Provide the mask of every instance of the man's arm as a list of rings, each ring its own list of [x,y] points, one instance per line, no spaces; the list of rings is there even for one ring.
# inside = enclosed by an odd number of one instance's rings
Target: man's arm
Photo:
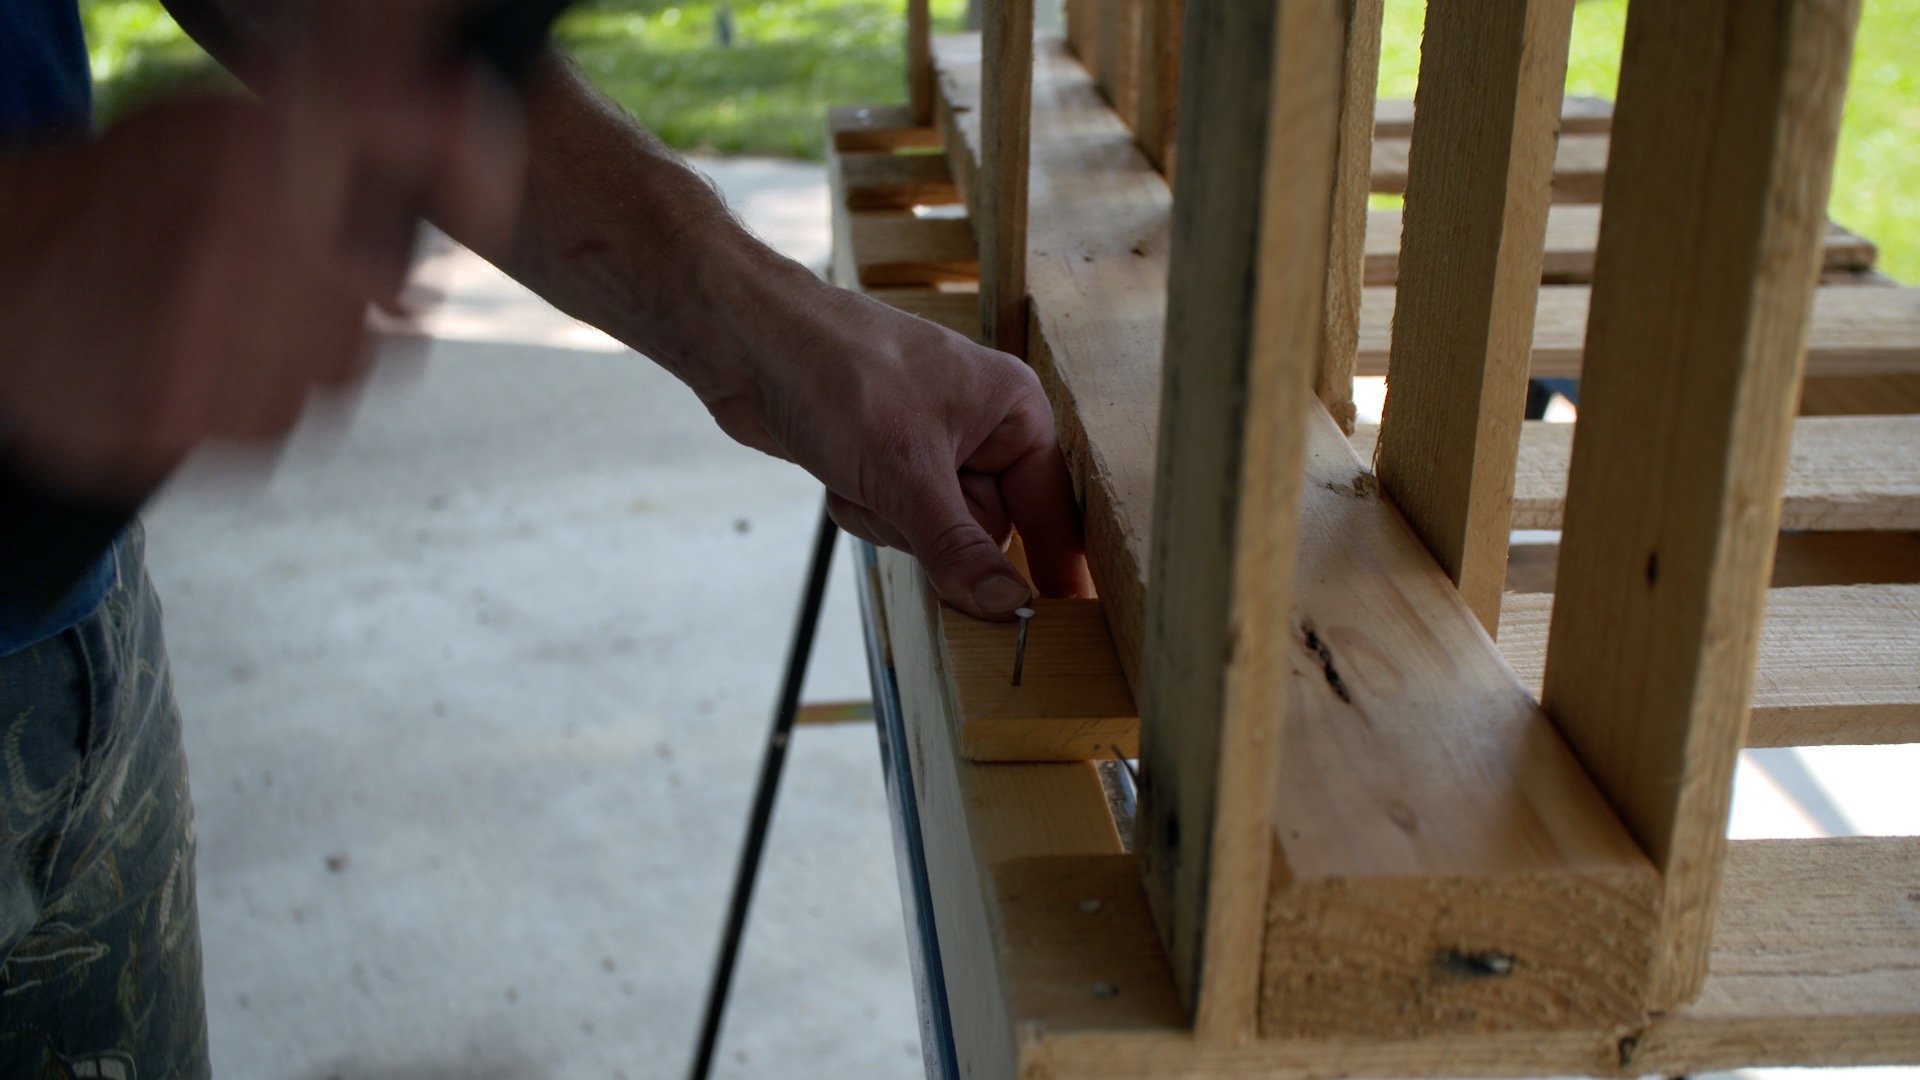
[[[1025,588],[988,584],[1012,572],[999,550],[1009,522],[1021,527],[1037,588],[1049,595],[1071,594],[1085,587],[1076,509],[1044,392],[1026,365],[933,325],[822,282],[807,269],[769,249],[737,223],[708,183],[592,89],[571,65],[556,58],[544,65],[528,89],[529,168],[522,219],[510,250],[480,251],[568,313],[606,330],[688,382],[727,432],[743,443],[795,460],[828,484],[837,518],[850,532],[915,553],[949,601],[976,614],[1003,615],[1025,601]]]
[[[527,173],[520,217],[511,241],[452,233],[567,313],[599,327],[667,368],[692,388],[726,431],[740,442],[799,463],[827,486],[835,520],[854,534],[915,553],[946,600],[975,615],[1005,618],[1030,595],[1000,550],[1010,525],[1021,528],[1035,584],[1044,595],[1068,595],[1086,587],[1077,510],[1046,398],[1030,368],[1010,357],[845,290],[835,289],[761,243],[736,222],[707,182],[596,92],[570,63],[549,54],[526,86]],[[210,43],[228,65],[257,71],[259,27],[276,0],[228,0],[244,21],[229,20],[219,0],[167,0],[183,27]]]

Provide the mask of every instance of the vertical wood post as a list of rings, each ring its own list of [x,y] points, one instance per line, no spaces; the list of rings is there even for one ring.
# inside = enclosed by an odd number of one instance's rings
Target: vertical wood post
[[[907,45],[909,102],[913,122],[920,126],[929,126],[933,123],[935,85],[931,46],[930,0],[907,0]]]
[[[1292,642],[1289,620],[1307,416],[1319,359],[1340,81],[1339,0],[1190,0],[1182,68],[1207,75],[1183,79],[1177,197],[1174,204],[1169,297],[1143,664],[1141,809],[1136,832],[1149,898],[1200,1039],[1237,1041],[1256,1034],[1280,724]]]
[[[1359,343],[1360,308],[1364,285],[1365,249],[1384,0],[1341,0],[1345,25],[1338,147],[1330,226],[1331,233],[1322,364],[1316,380],[1316,392],[1346,434],[1354,431],[1353,378]]]
[[[1776,534],[1783,476],[1859,0],[1703,0],[1685,4],[1636,4],[1629,15],[1587,336],[1580,416],[1571,467],[1542,704],[1662,872],[1662,911],[1650,1008],[1665,1009],[1696,998],[1703,984],[1718,901],[1733,769],[1745,738],[1759,628]]]
[[[1428,7],[1416,101],[1386,403],[1376,464],[1379,478],[1490,634],[1497,632],[1511,524],[1514,475],[1522,426],[1574,0],[1451,0]]]
[[[982,47],[981,156],[974,224],[979,245],[980,299],[983,339],[989,345],[1025,359],[1027,326],[1026,250],[1033,52],[1033,0],[994,0],[983,8]]]
[[[1186,0],[1141,0],[1137,120],[1135,128],[1137,142],[1154,166],[1172,180],[1180,75],[1181,35]]]
[[[1099,31],[1097,18],[1102,0],[1064,0],[1065,6],[1066,38],[1070,49],[1090,73],[1098,72]]]
[[[1137,130],[1140,101],[1139,90],[1139,51],[1143,0],[1096,0],[1099,15],[1096,78],[1103,92],[1119,117],[1130,129]]]

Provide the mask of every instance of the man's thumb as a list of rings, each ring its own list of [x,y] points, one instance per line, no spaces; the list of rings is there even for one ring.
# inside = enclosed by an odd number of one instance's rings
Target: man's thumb
[[[1005,621],[1032,599],[1033,592],[988,533],[968,513],[956,490],[951,513],[943,515],[945,525],[921,532],[906,527],[901,530],[913,545],[914,553],[943,599],[957,608],[977,618]]]

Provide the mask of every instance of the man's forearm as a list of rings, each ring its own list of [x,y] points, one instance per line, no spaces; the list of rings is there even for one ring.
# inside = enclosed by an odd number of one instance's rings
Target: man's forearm
[[[592,88],[570,62],[549,55],[527,85],[528,170],[520,220],[510,249],[478,251],[562,310],[609,333],[674,372],[708,400],[730,392],[727,382],[740,378],[754,348],[744,322],[818,284],[808,270],[770,250],[738,223],[706,180]]]

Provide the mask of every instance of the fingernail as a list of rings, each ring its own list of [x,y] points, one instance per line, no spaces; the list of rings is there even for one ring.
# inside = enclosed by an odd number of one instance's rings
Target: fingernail
[[[990,614],[1002,614],[1010,612],[1027,603],[1032,594],[1027,586],[1013,578],[1004,575],[991,578],[976,588],[974,595],[975,602],[983,612]]]

